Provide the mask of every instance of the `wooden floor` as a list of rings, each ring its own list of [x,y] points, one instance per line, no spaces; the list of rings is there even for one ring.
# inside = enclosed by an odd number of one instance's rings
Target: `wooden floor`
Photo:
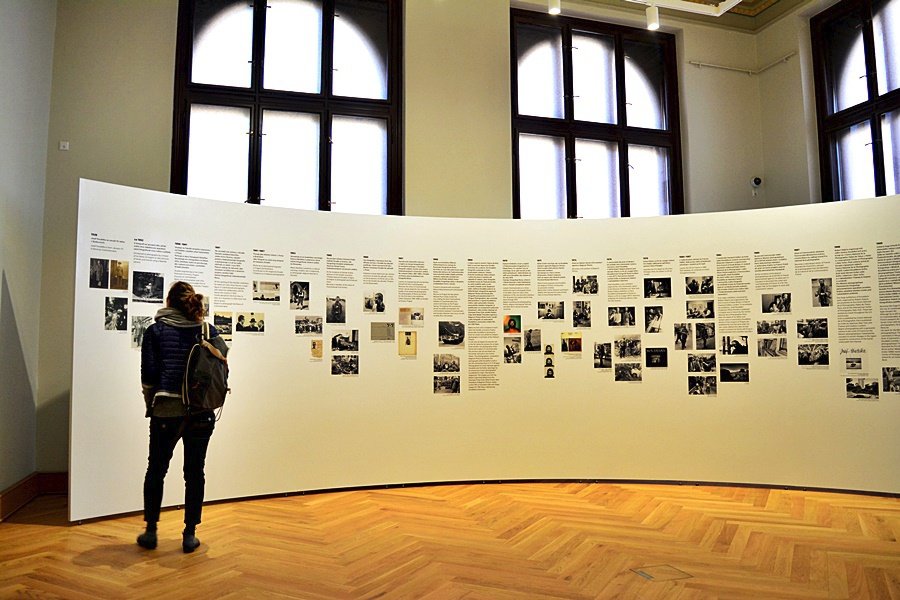
[[[159,549],[146,551],[133,543],[143,524],[139,515],[68,525],[64,496],[41,496],[0,525],[0,598],[413,598],[417,599],[596,598],[676,599],[697,598],[886,598],[900,599],[900,499],[858,495],[766,489],[664,485],[559,483],[527,484],[510,483],[351,491],[207,505],[198,535],[204,544],[193,554],[184,555],[180,549],[181,512],[168,510],[162,517]]]

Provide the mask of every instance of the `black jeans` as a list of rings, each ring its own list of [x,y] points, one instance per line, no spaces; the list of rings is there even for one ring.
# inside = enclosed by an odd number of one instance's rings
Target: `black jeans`
[[[184,417],[152,417],[150,421],[150,435],[148,465],[143,487],[144,507],[144,520],[148,523],[158,522],[163,495],[164,481],[174,449],[180,437],[183,443],[184,451],[185,510],[184,523],[189,526],[200,524],[205,485],[204,467],[209,442],[215,426],[215,413],[210,410],[188,416],[186,422]]]

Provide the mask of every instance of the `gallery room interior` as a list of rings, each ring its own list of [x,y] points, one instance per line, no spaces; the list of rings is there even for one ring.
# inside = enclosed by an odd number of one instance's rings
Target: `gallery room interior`
[[[182,594],[315,598],[892,597],[900,593],[900,339],[898,197],[900,149],[900,0],[753,0],[715,4],[681,0],[272,0],[267,3],[176,0],[0,0],[0,76],[0,166],[0,595],[139,597]],[[177,543],[183,497],[179,449],[168,477],[158,550],[138,548],[147,423],[139,395],[140,340],[170,284],[188,278],[210,299],[209,318],[232,344],[232,388],[207,459],[207,498],[197,554],[183,554]],[[275,63],[279,30],[294,55],[309,50],[296,39],[313,38],[314,75],[306,79]],[[360,55],[382,62],[371,79],[351,77]],[[214,46],[202,37],[229,10],[234,16]],[[233,61],[222,70],[205,70],[204,62]]]

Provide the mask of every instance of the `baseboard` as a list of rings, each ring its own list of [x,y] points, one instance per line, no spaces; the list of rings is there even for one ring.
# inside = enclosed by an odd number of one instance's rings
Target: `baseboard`
[[[50,494],[68,494],[68,472],[39,473],[34,472],[0,493],[0,521],[4,520],[39,495]]]

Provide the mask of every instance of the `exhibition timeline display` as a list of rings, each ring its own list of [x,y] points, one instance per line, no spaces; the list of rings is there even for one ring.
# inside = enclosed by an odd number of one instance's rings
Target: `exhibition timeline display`
[[[140,389],[140,342],[173,281],[186,280],[209,299],[208,319],[228,341],[231,389],[207,458],[207,500],[303,491],[426,482],[578,479],[748,483],[899,493],[900,475],[900,205],[897,197],[747,211],[633,219],[536,221],[376,216],[303,211],[207,200],[81,180],[76,259],[70,453],[70,520],[140,510],[148,431]],[[182,504],[179,467],[172,469],[164,503]]]

